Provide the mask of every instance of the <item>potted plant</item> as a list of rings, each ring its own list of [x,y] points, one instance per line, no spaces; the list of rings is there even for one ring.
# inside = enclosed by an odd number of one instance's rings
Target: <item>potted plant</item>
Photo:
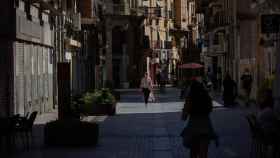
[[[99,126],[97,122],[89,122],[81,120],[80,117],[81,112],[84,112],[85,112],[85,105],[84,98],[86,98],[86,101],[90,101],[90,93],[84,96],[80,95],[76,95],[72,96],[71,101],[71,111],[72,117],[67,119],[55,120],[47,123],[44,128],[44,139],[45,145],[50,146],[85,146],[89,145],[96,146],[98,142],[99,132]],[[82,111],[81,106],[84,110]]]
[[[92,94],[91,92],[87,92],[82,98],[82,99],[84,103],[81,108],[81,112],[88,115],[110,115],[114,115],[115,113],[116,100],[112,93],[111,93],[109,89],[103,89],[99,90],[95,90]]]

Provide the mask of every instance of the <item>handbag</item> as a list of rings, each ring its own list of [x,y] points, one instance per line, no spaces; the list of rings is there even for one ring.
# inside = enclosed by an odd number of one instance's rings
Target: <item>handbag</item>
[[[191,137],[189,131],[190,130],[187,124],[188,124],[188,118],[186,121],[186,124],[180,134],[180,135],[182,138],[182,144],[184,147],[189,148],[192,140],[191,141]]]

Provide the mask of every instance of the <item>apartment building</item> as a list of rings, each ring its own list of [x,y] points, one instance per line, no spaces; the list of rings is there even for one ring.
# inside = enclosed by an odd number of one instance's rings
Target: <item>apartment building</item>
[[[145,35],[149,40],[150,50],[146,57],[146,61],[147,71],[154,80],[156,71],[161,71],[163,76],[165,80],[171,80],[173,77],[174,79],[176,62],[178,59],[178,50],[172,42],[173,38],[171,31],[174,27],[174,21],[173,21],[175,14],[175,5],[173,0],[144,0],[140,2],[141,8],[144,8],[145,18],[144,23]]]
[[[144,39],[144,29],[143,24],[144,16],[144,12],[142,8],[141,9],[138,1],[134,0],[128,1],[122,0],[116,1],[108,0],[103,2],[104,13],[103,26],[104,32],[105,48],[103,52],[103,55],[106,60],[102,68],[105,70],[102,76],[104,81],[104,86],[112,86],[118,88],[138,87],[142,75],[144,70],[143,67],[143,51],[144,47],[143,43]]]
[[[186,0],[187,1],[176,0],[175,3],[175,10],[176,14],[175,19],[175,30],[173,31],[175,36],[175,39],[177,47],[181,48],[181,63],[197,62],[198,63],[200,62],[202,38],[202,28],[204,20],[204,17],[202,13],[198,8],[199,4],[200,1]]]
[[[235,1],[225,0],[219,0],[215,1],[209,2],[205,10],[204,9],[205,19],[204,31],[205,33],[205,43],[204,50],[205,54],[204,59],[207,66],[213,74],[213,80],[221,80],[225,73],[229,72],[230,74],[240,87],[241,83],[241,76],[245,69],[249,69],[251,74],[254,76],[254,93],[252,97],[256,97],[257,81],[257,76],[258,70],[257,66],[256,57],[258,45],[256,12],[250,8],[251,1],[249,0],[242,1],[242,0]]]

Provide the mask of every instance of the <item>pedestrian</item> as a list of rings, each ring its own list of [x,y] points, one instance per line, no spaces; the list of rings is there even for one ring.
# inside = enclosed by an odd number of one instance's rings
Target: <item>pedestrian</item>
[[[222,82],[222,71],[221,67],[218,67],[217,74],[217,79],[218,85],[217,83],[218,87],[218,92],[221,92]]]
[[[161,71],[159,69],[156,73],[156,80],[158,87],[160,87],[161,79]]]
[[[165,91],[165,85],[167,81],[167,77],[168,78],[166,74],[167,74],[166,71],[166,70],[162,71],[160,74],[160,79],[161,77],[160,82],[160,92],[164,93]]]
[[[207,75],[203,76],[203,82],[205,86],[209,93],[210,91],[211,93],[212,87],[212,83],[210,79],[209,79]]]
[[[147,107],[149,97],[150,93],[152,90],[152,81],[150,77],[149,78],[147,71],[144,76],[141,80],[140,89],[141,87],[144,97],[145,106]]]
[[[223,81],[223,88],[224,86],[223,97],[224,105],[227,106],[233,106],[235,103],[235,99],[237,96],[237,86],[235,82],[231,77],[229,74],[230,73],[227,73]]]
[[[187,96],[188,96],[189,91],[190,87],[190,83],[184,76],[182,88],[181,90],[180,99],[185,99],[186,97]]]
[[[250,75],[249,70],[250,69],[246,68],[242,76],[241,77],[242,85],[242,89],[243,89],[245,93],[245,97],[246,101],[245,99],[246,106],[249,106],[250,96],[250,94],[251,92],[253,79],[251,73]]]
[[[263,94],[260,100],[259,106],[259,110],[256,118],[257,124],[260,125],[260,131],[261,129],[263,134],[264,140],[268,143],[273,143],[276,138],[279,138],[280,135],[278,133],[278,121],[273,110],[274,101],[271,89],[267,89],[263,91]]]
[[[208,147],[211,141],[214,140],[216,141],[216,145],[218,145],[218,139],[217,135],[214,130],[212,124],[210,117],[210,113],[212,112],[213,107],[212,103],[212,99],[204,87],[201,83],[197,81],[193,81],[191,85],[189,94],[186,98],[184,106],[182,113],[182,120],[189,120],[182,132],[181,135],[183,139],[183,146],[190,149],[190,158],[208,158]]]
[[[150,91],[150,92],[148,101],[152,102],[156,102],[156,100],[153,90]]]
[[[206,75],[207,77],[211,82],[212,84],[213,82],[213,74],[210,67],[208,67]]]

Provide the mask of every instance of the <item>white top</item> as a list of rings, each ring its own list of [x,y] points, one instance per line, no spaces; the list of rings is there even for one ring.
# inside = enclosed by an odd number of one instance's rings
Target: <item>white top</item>
[[[152,88],[152,81],[150,77],[143,77],[141,81],[140,89],[141,88],[147,88],[151,90]]]

